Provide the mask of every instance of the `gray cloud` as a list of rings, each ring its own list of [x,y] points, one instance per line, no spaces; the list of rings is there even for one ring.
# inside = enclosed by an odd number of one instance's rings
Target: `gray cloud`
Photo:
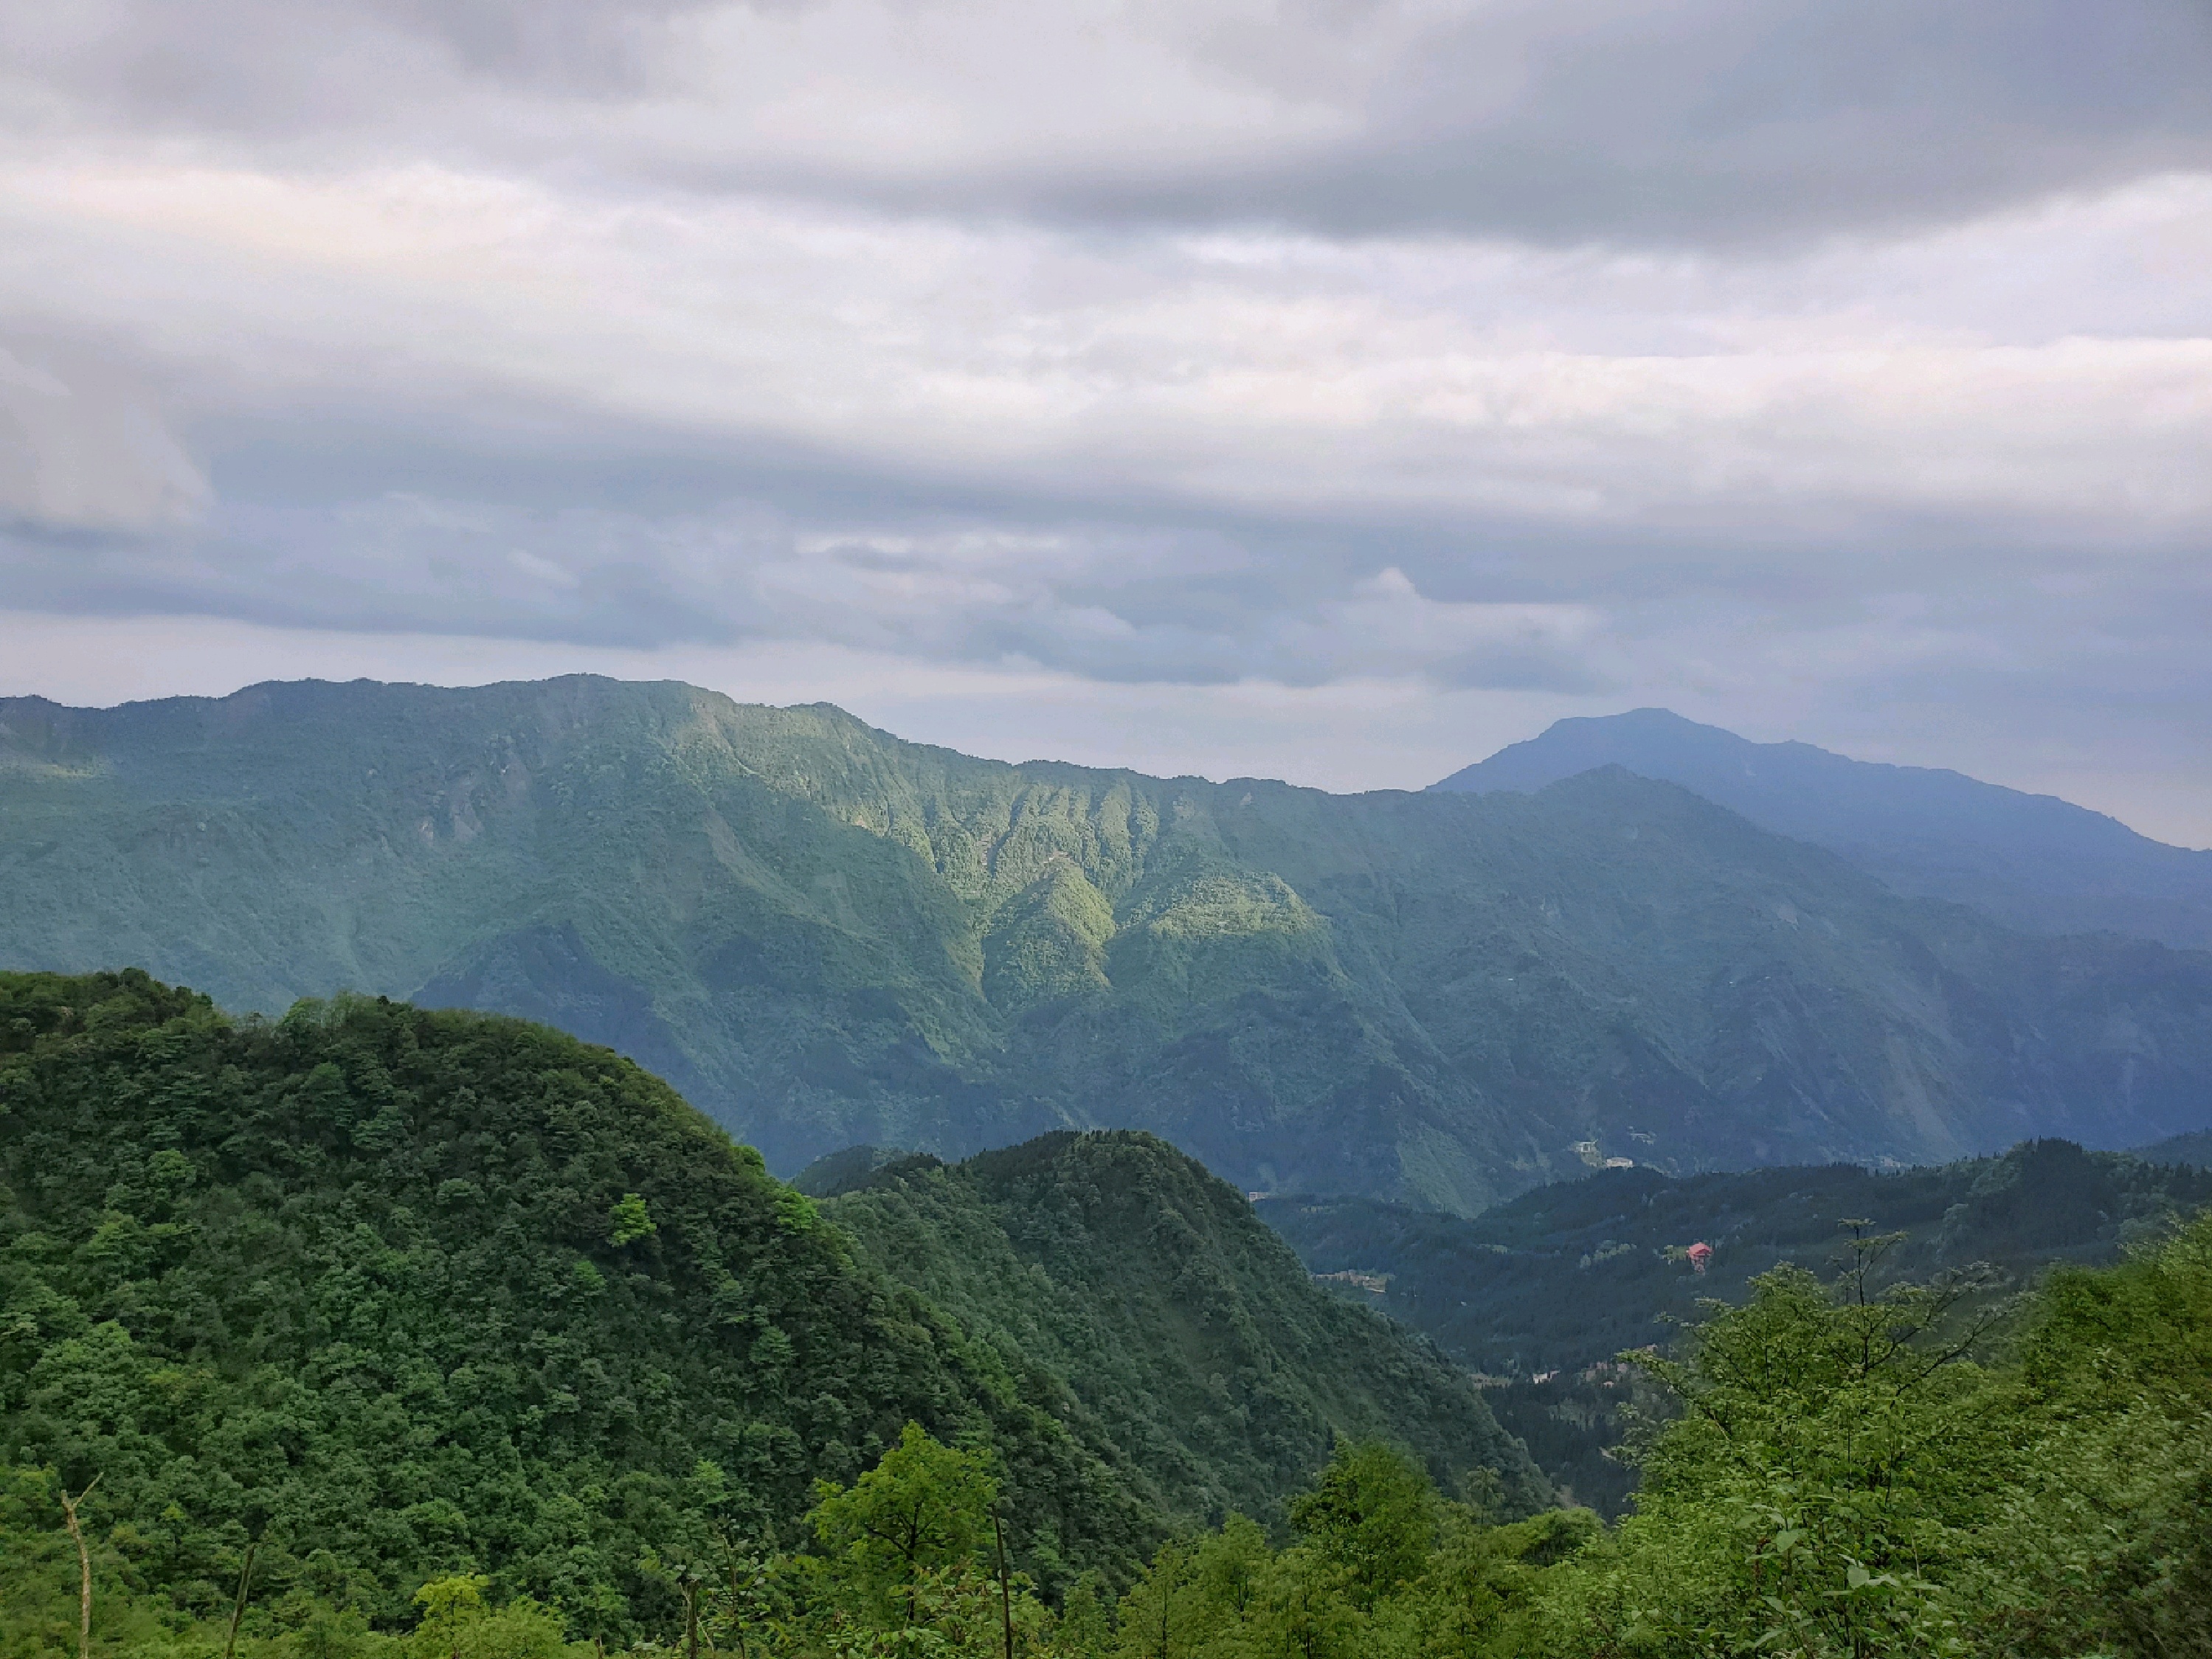
[[[2161,169],[2203,167],[2212,155],[2212,11],[2189,0],[2125,0],[2087,8],[2071,0],[1711,0],[1662,9],[1613,3],[1553,6],[1471,21],[1431,45],[1370,106],[1369,129],[1335,156],[1249,178],[1243,200],[1290,220],[1367,234],[1408,226],[1571,240],[1668,243],[1866,229],[1886,233],[1978,212],[2057,190],[2095,188]],[[1510,92],[1491,100],[1468,93],[1493,80],[1501,55],[1517,70]],[[1215,216],[1238,198],[1228,191],[1183,198],[1186,212]]]
[[[1911,227],[2212,161],[2212,14],[2197,0],[1566,0],[1434,8],[1386,0],[1195,0],[1175,8],[833,0],[731,5],[704,0],[91,0],[73,8],[13,8],[0,21],[0,53],[17,66],[0,96],[18,130],[49,134],[116,124],[233,143],[282,143],[304,155],[501,159],[508,165],[742,192],[779,191],[919,213],[1034,215],[1064,222],[1291,225],[1341,235],[1412,231],[1672,246]]]
[[[526,5],[495,0],[315,0],[297,6],[270,0],[91,0],[66,9],[10,8],[0,26],[18,70],[9,104],[19,122],[118,121],[166,133],[204,133],[285,139],[353,132],[389,139],[470,87],[578,105],[634,96],[653,85],[648,48],[672,19],[699,9],[676,0],[566,0]],[[434,117],[415,136],[431,143],[455,136]]]
[[[2212,702],[2212,13],[2182,0],[1414,4],[1409,0],[703,3],[389,0],[90,0],[0,13],[0,638],[62,685],[109,638],[109,678],[142,690],[149,639],[219,640],[242,676],[283,671],[687,672],[774,698],[828,696],[969,748],[1417,784],[1556,714],[1651,702],[1745,728],[2142,802],[2212,838],[2200,712]]]
[[[1267,558],[1265,529],[1248,527],[1251,545],[1222,532],[1114,523],[902,520],[896,530],[811,527],[767,503],[720,501],[705,513],[650,514],[599,507],[550,507],[391,495],[363,501],[228,506],[190,530],[164,535],[0,531],[8,602],[62,612],[196,614],[270,626],[557,641],[607,650],[769,641],[825,644],[925,662],[1036,667],[1107,684],[1222,684],[1255,679],[1305,687],[1361,675],[1413,676],[1442,686],[1589,691],[1604,687],[1602,621],[1586,606],[1557,599],[1440,600],[1421,593],[1376,544],[1346,537],[1298,562]]]

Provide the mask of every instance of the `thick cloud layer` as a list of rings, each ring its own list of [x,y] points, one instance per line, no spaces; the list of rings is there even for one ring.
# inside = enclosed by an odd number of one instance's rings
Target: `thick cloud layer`
[[[757,695],[836,696],[895,724],[909,711],[938,738],[1005,752],[1055,708],[1067,751],[1129,760],[1123,730],[1218,770],[1278,768],[1325,783],[1419,782],[1553,715],[1638,702],[2078,793],[2181,839],[2212,840],[2206,555],[2212,550],[2212,14],[2196,3],[1459,4],[1376,0],[1035,5],[841,0],[759,5],[99,0],[0,9],[0,600],[6,690],[60,690],[33,619],[71,617],[71,693],[148,617],[210,618],[244,678],[321,638],[349,665],[447,674],[434,638],[479,641],[485,662],[696,667]]]
[[[418,146],[508,162],[949,210],[994,210],[1206,225],[1242,221],[1370,234],[1407,230],[1680,242],[1926,222],[2212,161],[2212,12],[2183,0],[1081,0],[1045,8],[1013,0],[766,0],[736,5],[678,0],[87,0],[66,8],[15,7],[0,40],[16,70],[8,97],[22,123],[48,131],[132,132],[367,160]]]

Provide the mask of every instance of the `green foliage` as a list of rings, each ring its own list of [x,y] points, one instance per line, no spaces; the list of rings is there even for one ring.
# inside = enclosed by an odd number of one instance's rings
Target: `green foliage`
[[[1487,1419],[1424,1371],[1435,1357],[1305,1285],[1237,1197],[1146,1136],[1060,1136],[947,1169],[926,1160],[876,1169],[818,1212],[635,1068],[566,1037],[513,1022],[351,999],[244,1024],[137,974],[0,978],[0,1659],[70,1651],[79,1604],[59,1495],[82,1494],[100,1654],[191,1659],[552,1659],[648,1640],[768,1659],[1701,1659],[1723,1655],[2166,1659],[2212,1641],[2212,1212],[2102,1268],[2065,1268],[2010,1305],[1963,1275],[1901,1280],[1898,1238],[1857,1229],[1832,1281],[1784,1263],[1753,1278],[1741,1305],[1711,1301],[1676,1353],[1629,1356],[1676,1404],[1635,1441],[1644,1479],[1633,1514],[1608,1532],[1586,1510],[1524,1514],[1508,1460],[1460,1468],[1416,1437],[1483,1447]],[[1279,1513],[1159,1538],[1152,1468],[1273,1481],[1299,1456],[1298,1403],[1401,1425],[1348,1437]],[[1113,1389],[1215,1389],[1212,1365],[1241,1354],[1254,1373],[1298,1368],[1305,1392],[1222,1377],[1241,1414],[1198,1415],[1164,1446]],[[902,1258],[960,1310],[947,1313],[870,1265]]]
[[[640,1194],[628,1193],[613,1206],[610,1212],[609,1243],[618,1248],[653,1235],[659,1230],[649,1216],[646,1201]]]
[[[1121,1131],[1055,1134],[947,1168],[927,1158],[881,1166],[854,1161],[847,1189],[823,1198],[825,1213],[855,1239],[863,1255],[947,1311],[1017,1378],[1023,1396],[1047,1406],[1160,1510],[1193,1524],[1235,1509],[1278,1522],[1283,1500],[1328,1457],[1337,1439],[1386,1437],[1411,1447],[1437,1479],[1451,1483],[1476,1468],[1489,1471],[1500,1506],[1518,1514],[1543,1505],[1549,1495],[1519,1447],[1500,1432],[1468,1380],[1418,1337],[1319,1291],[1245,1199],[1182,1153],[1146,1134]]]
[[[362,1654],[397,1630],[451,1651],[536,1653],[551,1641],[791,1629],[828,1641],[1040,1624],[1014,1580],[1055,1598],[1090,1571],[1094,1599],[1129,1581],[1170,1524],[1170,1490],[1194,1521],[1231,1489],[1275,1507],[1325,1456],[1333,1425],[1404,1431],[1447,1473],[1487,1455],[1525,1504],[1543,1490],[1462,1379],[1416,1341],[1319,1294],[1242,1200],[1171,1149],[1141,1135],[1065,1138],[828,1202],[829,1218],[629,1061],[520,1022],[352,998],[240,1024],[137,971],[82,977],[0,975],[0,1546],[40,1589],[9,1601],[47,1638],[74,1617],[75,1579],[55,1494],[85,1490],[102,1641],[195,1640],[239,1614],[242,1639]],[[881,1553],[901,1503],[921,1528],[891,1576]],[[891,1270],[954,1293],[948,1307],[898,1284]]]
[[[1790,1267],[1761,1276],[1745,1307],[1715,1310],[1682,1364],[1658,1366],[1686,1408],[1644,1453],[1645,1487],[1618,1535],[1555,1585],[1546,1607],[1557,1650],[1665,1656],[1757,1650],[1796,1655],[2171,1655],[2197,1650],[2212,1619],[2212,1580],[2200,1523],[2212,1476],[2212,1213],[2172,1240],[2110,1271],[2069,1271],[2031,1298],[2016,1358],[1992,1367],[1972,1358],[1990,1326],[1954,1286],[1869,1288],[1880,1240],[1861,1240],[1854,1266],[1829,1287]]]
[[[1607,1633],[1638,1629],[1790,1654],[1944,1651],[1958,1647],[1958,1624],[1939,1587],[1954,1577],[2006,1475],[2011,1448],[2001,1387],[1966,1358],[1980,1330],[1951,1328],[1963,1291],[1900,1285],[1877,1295],[1869,1282],[1887,1240],[1866,1239],[1837,1287],[1789,1266],[1760,1277],[1746,1307],[1720,1311],[1697,1331],[1690,1359],[1644,1362],[1678,1395],[1685,1413],[1646,1452],[1636,1516],[1623,1527],[1623,1593],[1633,1612],[1598,1622]]]
[[[458,1575],[431,1580],[416,1593],[422,1615],[407,1645],[410,1659],[557,1659],[568,1650],[560,1618],[525,1596],[493,1609],[484,1600],[489,1580],[482,1575]]]
[[[839,1601],[878,1624],[918,1623],[920,1596],[931,1579],[971,1562],[990,1531],[999,1492],[986,1456],[939,1445],[910,1421],[896,1445],[849,1489],[828,1481],[819,1486],[819,1502],[810,1517],[825,1565],[823,1576]]]
[[[1455,1358],[1493,1379],[1485,1399],[1561,1491],[1609,1516],[1626,1510],[1634,1471],[1605,1455],[1620,1443],[1631,1415],[1663,1410],[1644,1374],[1612,1358],[1620,1349],[1665,1344],[1704,1299],[1740,1298],[1758,1276],[1785,1262],[1826,1273],[1839,1262],[1839,1221],[1856,1216],[1907,1235],[1880,1263],[1879,1275],[1893,1281],[1985,1267],[1993,1291],[2014,1289],[2051,1264],[2107,1262],[2212,1199],[2212,1172],[2047,1140],[2024,1143],[2002,1156],[1885,1174],[1847,1165],[1711,1173],[1675,1181],[1650,1170],[1608,1170],[1534,1190],[1472,1219],[1420,1212],[1359,1199],[1270,1198],[1256,1206],[1317,1274],[1356,1270],[1382,1291],[1359,1290],[1361,1299],[1431,1336]],[[1683,1247],[1702,1239],[1714,1249],[1705,1273],[1694,1271]]]
[[[2065,1272],[2004,1320],[1960,1284],[1882,1284],[1879,1268],[1894,1239],[1859,1235],[1841,1276],[1826,1285],[1789,1266],[1759,1275],[1742,1306],[1712,1304],[1679,1362],[1644,1361],[1678,1397],[1680,1413],[1641,1443],[1648,1478],[1633,1516],[1609,1531],[1588,1510],[1554,1510],[1503,1526],[1428,1489],[1416,1464],[1384,1446],[1346,1443],[1292,1509],[1298,1536],[1279,1549],[1243,1519],[1164,1547],[1122,1601],[1111,1640],[1089,1606],[1056,1651],[1071,1659],[1699,1659],[1771,1654],[1797,1658],[2168,1659],[2204,1652],[2212,1627],[2212,1547],[2203,1523],[2212,1490],[2212,1213],[2175,1237],[2110,1270]]]
[[[1053,1629],[1052,1652],[1066,1659],[1103,1659],[1115,1646],[1115,1601],[1097,1574],[1085,1574],[1069,1590]]]
[[[2023,1345],[2022,1390],[2040,1430],[2019,1482],[2001,1505],[1975,1577],[1987,1618],[2025,1653],[2072,1653],[2099,1650],[2158,1655],[2212,1651],[2212,1536],[2203,1522],[2212,1510],[2212,1212],[2171,1241],[2106,1273],[2064,1272],[2044,1289]]]
[[[640,1567],[679,1597],[682,1614],[667,1638],[615,1645],[621,1650],[734,1652],[770,1659],[1000,1659],[1010,1650],[1022,1659],[1060,1650],[1048,1638],[1057,1623],[1071,1632],[1112,1626],[1095,1577],[1085,1579],[1072,1607],[1074,1623],[1056,1620],[1035,1595],[1030,1580],[998,1554],[1000,1495],[988,1454],[947,1448],[910,1423],[897,1443],[849,1489],[826,1484],[804,1531],[812,1548],[763,1557],[723,1546],[711,1571],[647,1551]],[[324,1596],[299,1590],[251,1616],[236,1647],[248,1659],[576,1659],[608,1650],[605,1637],[573,1642],[566,1628],[579,1621],[523,1595],[496,1600],[490,1576],[461,1571],[434,1576],[414,1592],[412,1628],[392,1633],[372,1630],[357,1609],[333,1607]],[[234,1639],[222,1621],[198,1620],[110,1576],[100,1583],[95,1650],[140,1659],[212,1659]],[[0,1651],[29,1656],[58,1648],[62,1620],[37,1571],[26,1572],[19,1538],[11,1536],[4,1604],[0,1604]]]
[[[702,1650],[792,1659],[848,1659],[854,1656],[927,1659],[999,1659],[1039,1655],[1053,1617],[1034,1594],[1034,1584],[1001,1553],[1005,1522],[992,1455],[983,1450],[945,1446],[911,1423],[876,1466],[848,1487],[824,1481],[808,1521],[806,1551],[769,1557],[732,1555],[713,1575],[689,1567],[668,1570],[687,1599],[685,1647],[696,1638]],[[1085,1578],[1074,1607],[1097,1612],[1097,1578]]]
[[[1357,1192],[1468,1213],[1580,1166],[1578,1144],[1682,1170],[1741,1163],[1924,1161],[2041,1126],[2092,1125],[2117,1139],[2198,1128],[2212,1064],[2212,963],[2118,939],[2022,939],[1960,908],[1905,899],[1824,853],[1765,834],[1678,789],[1612,771],[1569,780],[1534,795],[1330,795],[1250,780],[1164,779],[1046,763],[1009,766],[897,741],[832,708],[747,708],[695,688],[579,678],[471,689],[303,684],[94,711],[0,702],[0,962],[76,969],[132,960],[266,1012],[346,988],[541,1018],[634,1055],[787,1169],[856,1141],[928,1148],[949,1158],[1062,1127],[1128,1126],[1158,1132],[1249,1190]]]
[[[227,1625],[250,1549],[246,1632],[306,1629],[316,1610],[354,1610],[378,1630],[405,1626],[428,1580],[487,1578],[485,1642],[532,1639],[529,1596],[585,1638],[668,1631],[683,1615],[684,1592],[650,1560],[712,1561],[795,1540],[817,1479],[853,1480],[912,1423],[999,1448],[1017,1547],[1075,1563],[1127,1561],[1158,1526],[1098,1457],[1018,1393],[945,1316],[854,1259],[848,1243],[662,1085],[610,1053],[520,1022],[353,999],[242,1024],[136,972],[74,979],[0,974],[0,1451],[15,1468],[0,1542],[74,1613],[74,1562],[58,1556],[56,1489],[100,1482],[84,1505],[106,1607]]]
[[[1071,1603],[1054,1634],[1053,1653],[1072,1659],[1366,1659],[1375,1656],[1443,1659],[1516,1652],[1543,1569],[1578,1552],[1599,1530],[1586,1511],[1553,1511],[1505,1527],[1491,1525],[1468,1506],[1443,1500],[1413,1461],[1379,1443],[1345,1443],[1310,1492],[1292,1504],[1300,1518],[1297,1540],[1277,1549],[1254,1521],[1232,1514],[1219,1528],[1164,1546],[1120,1602],[1110,1631],[1097,1607]]]
[[[1342,1571],[1352,1604],[1364,1612],[1419,1575],[1433,1549],[1438,1518],[1436,1494],[1424,1474],[1401,1454],[1380,1442],[1366,1442],[1341,1448],[1324,1471],[1316,1489],[1291,1502],[1291,1523],[1322,1559]]]

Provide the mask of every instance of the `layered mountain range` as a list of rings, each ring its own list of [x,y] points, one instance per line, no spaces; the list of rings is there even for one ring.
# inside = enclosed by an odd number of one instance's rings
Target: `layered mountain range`
[[[1882,1255],[1878,1282],[1929,1281],[1971,1267],[1988,1269],[2011,1288],[2054,1263],[2098,1264],[2117,1259],[2212,1201],[2212,1168],[2043,1140],[1948,1165],[1880,1172],[1850,1165],[1781,1167],[1671,1178],[1646,1169],[1617,1170],[1534,1190],[1469,1220],[1363,1199],[1269,1199],[1255,1207],[1314,1272],[1367,1291],[1362,1298],[1432,1337],[1455,1358],[1487,1374],[1521,1376],[1589,1367],[1628,1349],[1672,1340],[1672,1325],[1695,1322],[1702,1297],[1741,1303],[1753,1279],[1785,1261],[1831,1275],[1857,1234],[1900,1236]],[[1707,1252],[1693,1261],[1686,1248],[1700,1242]]]
[[[90,711],[24,698],[0,703],[0,964],[76,970],[125,961],[264,1012],[344,988],[532,1017],[635,1054],[783,1170],[858,1141],[961,1155],[1064,1127],[1150,1129],[1249,1189],[1368,1195],[1463,1212],[1613,1158],[1677,1171],[1773,1163],[1941,1161],[2053,1133],[2108,1147],[2203,1128],[2212,1097],[2212,956],[2137,939],[2019,932],[1972,908],[1902,894],[1842,855],[1772,832],[1679,786],[1609,767],[1519,792],[1333,794],[1253,780],[1164,779],[1047,763],[1007,765],[897,740],[832,708],[748,708],[696,688],[580,678],[467,690],[308,683]]]
[[[1271,1198],[1255,1206],[1327,1287],[1415,1328],[1490,1382],[1485,1398],[1502,1425],[1522,1441],[1560,1491],[1611,1516],[1626,1508],[1636,1471],[1607,1453],[1623,1441],[1633,1413],[1673,1408],[1620,1354],[1656,1346],[1683,1358],[1682,1334],[1721,1304],[1753,1300],[1758,1277],[1790,1262],[1827,1279],[1854,1257],[1855,1240],[1874,1239],[1872,1285],[1960,1282],[1971,1305],[1989,1311],[2058,1267],[2102,1265],[2148,1248],[2212,1200],[2212,1151],[2200,1135],[2130,1153],[2090,1152],[2062,1139],[2026,1142],[1997,1157],[1885,1173],[1846,1164],[1710,1173],[1676,1180],[1647,1169],[1614,1170],[1534,1190],[1469,1220],[1363,1199]]]

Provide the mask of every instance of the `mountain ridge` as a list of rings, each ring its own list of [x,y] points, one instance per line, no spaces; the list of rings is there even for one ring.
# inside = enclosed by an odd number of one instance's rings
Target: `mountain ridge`
[[[1160,1527],[1098,1458],[962,1339],[956,1322],[861,1265],[811,1209],[662,1084],[608,1051],[519,1020],[357,999],[296,1007],[281,1021],[231,1021],[200,996],[130,971],[74,977],[0,973],[0,1290],[9,1316],[0,1352],[0,1411],[11,1459],[84,1486],[94,1474],[137,1573],[204,1615],[227,1606],[240,1552],[258,1540],[264,1591],[337,1586],[380,1620],[403,1617],[422,1579],[470,1562],[618,1636],[666,1617],[674,1592],[641,1565],[641,1552],[698,1544],[718,1526],[742,1537],[789,1535],[822,1474],[852,1479],[915,1419],[943,1434],[982,1434],[1006,1455],[1030,1540],[1109,1566],[1144,1550]]]
[[[1528,792],[1608,763],[1686,787],[1776,832],[1828,848],[1905,893],[1972,904],[2016,929],[2050,933],[2110,930],[2188,949],[2212,948],[2212,851],[2174,847],[2142,836],[2112,817],[2050,795],[2016,791],[1952,770],[1858,761],[1800,741],[1760,744],[1655,708],[1608,716],[1568,718],[1431,786],[1441,793]]]
[[[1462,1373],[1413,1334],[1311,1287],[1298,1259],[1240,1194],[1185,1154],[1142,1131],[1062,1131],[949,1165],[923,1154],[862,1169],[817,1188],[823,1216],[858,1239],[863,1255],[988,1341],[1068,1379],[1085,1419],[1129,1461],[1133,1487],[1170,1515],[1218,1524],[1229,1511],[1279,1522],[1282,1492],[1323,1461],[1336,1442],[1388,1438],[1418,1455],[1446,1491],[1476,1467],[1495,1472],[1498,1501],[1516,1516],[1545,1507],[1549,1496],[1520,1449],[1498,1431]]]
[[[1273,1513],[1327,1462],[1336,1431],[1407,1440],[1451,1473],[1492,1467],[1517,1510],[1541,1508],[1549,1490],[1467,1379],[1414,1334],[1329,1301],[1236,1194],[1170,1147],[1133,1136],[994,1155],[1073,1173],[1091,1268],[1054,1279],[1064,1322],[1110,1324],[1113,1353],[1072,1354],[1000,1310],[939,1304],[866,1243],[868,1215],[793,1192],[656,1079],[607,1050],[514,1018],[355,998],[241,1022],[136,969],[75,977],[0,972],[0,1417],[10,1463],[100,1487],[101,1547],[125,1554],[135,1579],[204,1618],[224,1611],[250,1541],[264,1600],[308,1589],[393,1622],[423,1578],[469,1571],[562,1607],[584,1634],[623,1638],[681,1619],[677,1589],[648,1557],[713,1560],[794,1543],[820,1478],[851,1482],[915,1422],[943,1439],[989,1447],[1001,1472],[1016,1560],[1055,1595],[1086,1570],[1123,1583],[1163,1537],[1220,1509],[1192,1498],[1212,1490]],[[1202,1434],[1175,1423],[1168,1462],[1125,1442],[1152,1402],[1118,1395],[1127,1375],[1188,1375],[1188,1335],[1217,1320],[1226,1337]],[[1003,1239],[1065,1228],[1069,1212],[1000,1182],[988,1224]],[[1178,1217],[1212,1213],[1176,1275],[1135,1283],[1121,1271],[1176,1251]]]
[[[1943,1160],[2043,1133],[2128,1145],[2199,1127],[2212,1081],[2212,958],[2120,939],[2025,938],[1958,907],[1899,897],[1831,852],[1775,835],[1674,785],[1601,770],[1526,795],[1387,792],[1345,798],[1260,780],[1161,779],[1051,762],[1018,766],[900,742],[830,707],[766,709],[679,684],[574,678],[467,690],[307,683],[98,711],[0,702],[0,963],[63,969],[133,959],[236,1006],[272,1010],[343,987],[541,1018],[631,1053],[787,1170],[854,1142],[921,1146],[953,1158],[1066,1127],[1148,1129],[1251,1190],[1338,1190],[1468,1212],[1581,1166],[1586,1146],[1686,1172],[1721,1163]]]

